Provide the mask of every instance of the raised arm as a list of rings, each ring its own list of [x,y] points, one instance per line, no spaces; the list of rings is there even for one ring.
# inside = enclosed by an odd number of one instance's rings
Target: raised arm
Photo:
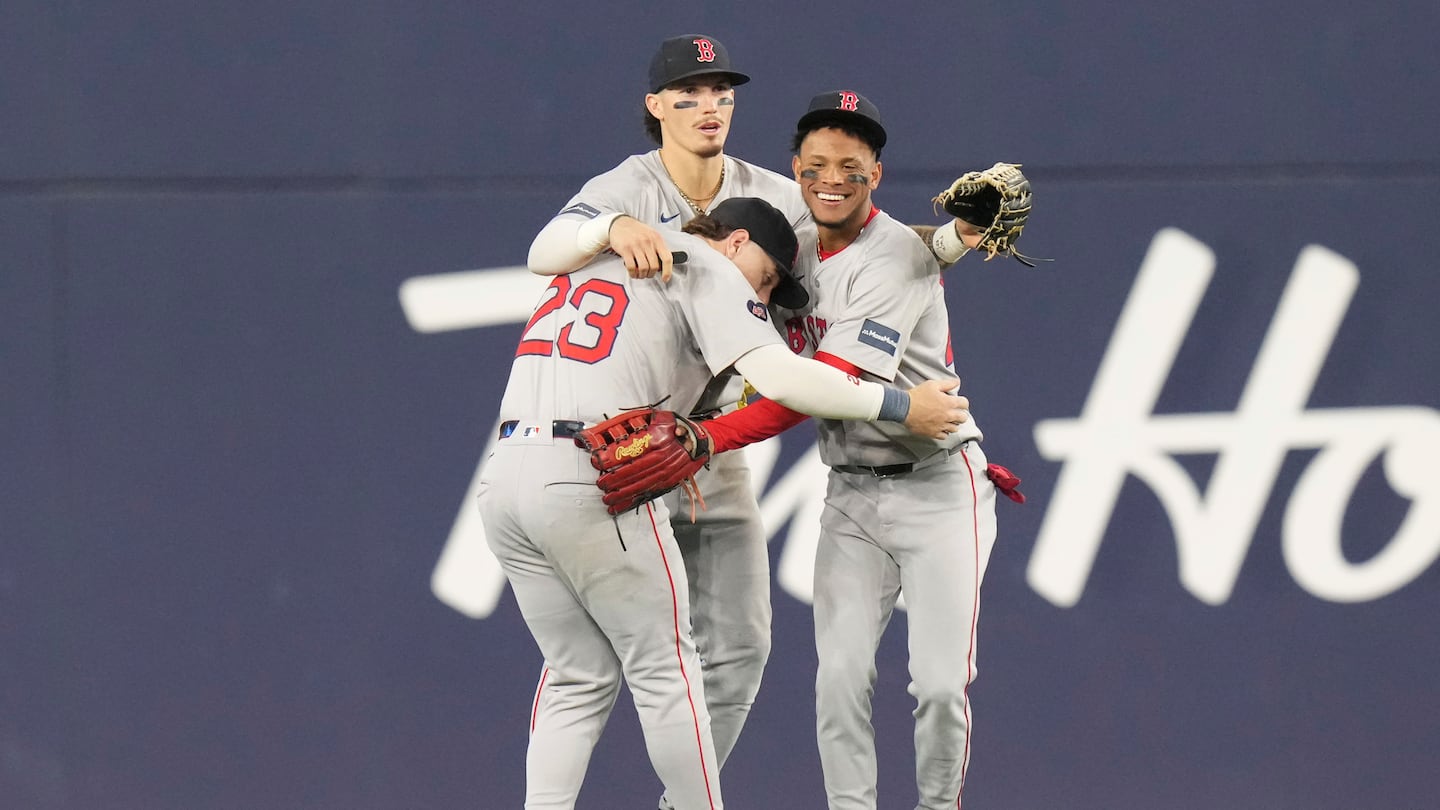
[[[644,278],[659,273],[668,282],[673,269],[672,255],[658,231],[624,213],[574,212],[571,208],[553,218],[533,240],[528,257],[528,266],[532,272],[542,275],[563,275],[582,267],[601,251],[608,248],[621,257],[632,277]]]
[[[1031,268],[1035,267],[1035,261],[1048,261],[1052,259],[1036,259],[1019,253],[1016,244],[1028,221],[1032,205],[1031,184],[1018,165],[998,162],[988,169],[964,173],[931,201],[953,217],[953,231],[942,226],[927,234],[916,227],[916,231],[930,248],[943,267],[956,260],[970,249],[984,251],[986,262],[998,255],[1008,256]]]
[[[609,244],[609,232],[615,220],[625,215],[619,213],[595,214],[588,219],[571,215],[571,208],[550,220],[531,243],[528,256],[528,266],[533,273],[544,275],[562,275],[582,267]]]
[[[953,217],[950,227],[910,225],[932,251],[942,268],[948,267],[970,250],[984,250],[987,261],[997,255],[1011,256],[1029,267],[1035,266],[1032,259],[1015,251],[1015,244],[1027,223],[1031,208],[1031,185],[1017,164],[997,163],[988,169],[964,173],[931,201]]]
[[[909,226],[931,250],[943,270],[955,263],[968,252],[981,244],[983,233],[973,225],[955,217],[948,225],[935,226],[911,224]]]

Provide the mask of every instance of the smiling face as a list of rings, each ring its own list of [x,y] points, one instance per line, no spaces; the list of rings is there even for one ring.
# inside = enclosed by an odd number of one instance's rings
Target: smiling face
[[[734,107],[734,91],[728,78],[721,74],[711,74],[685,79],[646,97],[646,105],[651,115],[659,121],[664,147],[682,149],[702,157],[713,157],[721,153],[727,136]]]
[[[796,179],[816,224],[822,228],[857,231],[869,215],[871,191],[878,187],[882,170],[872,148],[861,138],[838,129],[826,127],[814,130],[806,134],[792,163]]]

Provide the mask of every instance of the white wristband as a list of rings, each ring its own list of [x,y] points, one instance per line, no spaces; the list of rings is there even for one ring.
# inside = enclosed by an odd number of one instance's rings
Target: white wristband
[[[576,233],[576,245],[579,250],[588,255],[594,255],[609,245],[609,231],[615,220],[625,214],[617,212],[600,215],[582,224]]]
[[[969,250],[957,233],[953,221],[936,228],[931,237],[931,248],[938,259],[947,264],[953,264],[966,254]]]

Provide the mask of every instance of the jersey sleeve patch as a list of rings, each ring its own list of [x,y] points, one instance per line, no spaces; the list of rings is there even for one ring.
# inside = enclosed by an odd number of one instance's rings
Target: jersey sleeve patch
[[[576,203],[561,211],[558,215],[574,214],[582,216],[588,219],[593,219],[601,214],[599,210],[585,203]]]
[[[765,304],[754,300],[747,301],[748,312],[761,321],[769,321],[768,309]]]
[[[892,356],[896,354],[899,347],[900,335],[898,331],[870,319],[866,319],[862,324],[857,340],[878,349]]]

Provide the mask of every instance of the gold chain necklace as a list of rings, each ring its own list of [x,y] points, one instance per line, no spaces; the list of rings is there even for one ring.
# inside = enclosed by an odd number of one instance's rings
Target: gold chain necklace
[[[688,196],[675,180],[666,166],[667,173],[680,196],[685,200],[697,215],[702,215],[706,213],[704,209],[694,200]],[[726,168],[722,160],[722,168],[719,180],[710,194],[702,199],[709,200],[713,200],[718,193],[724,181]]]

